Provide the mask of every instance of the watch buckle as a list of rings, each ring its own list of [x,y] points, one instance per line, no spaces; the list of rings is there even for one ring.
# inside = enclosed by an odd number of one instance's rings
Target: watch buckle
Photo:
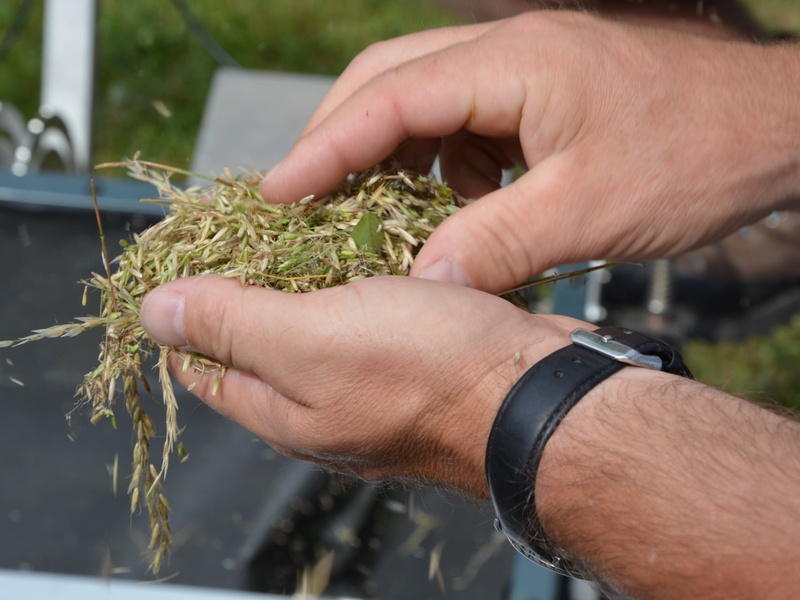
[[[606,336],[590,331],[582,329],[577,329],[570,333],[570,338],[573,343],[617,361],[631,365],[660,371],[663,367],[663,361],[659,356],[643,354],[610,336]]]

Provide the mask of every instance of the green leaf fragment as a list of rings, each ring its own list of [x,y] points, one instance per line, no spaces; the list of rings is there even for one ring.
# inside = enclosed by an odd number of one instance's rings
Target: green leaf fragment
[[[380,253],[383,242],[383,224],[380,217],[375,213],[367,211],[363,215],[352,231],[352,237],[357,247],[361,250],[376,254]]]

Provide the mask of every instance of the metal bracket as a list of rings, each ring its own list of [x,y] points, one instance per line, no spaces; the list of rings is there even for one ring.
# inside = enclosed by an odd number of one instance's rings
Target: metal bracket
[[[91,158],[91,148],[97,0],[46,0],[44,15],[42,80],[41,85],[41,116],[47,118],[58,115],[63,122],[63,130],[69,131],[75,166],[80,172],[89,170]]]

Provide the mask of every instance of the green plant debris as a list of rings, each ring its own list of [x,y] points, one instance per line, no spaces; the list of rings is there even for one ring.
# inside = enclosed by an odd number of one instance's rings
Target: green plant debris
[[[92,423],[108,417],[116,428],[115,404],[120,394],[132,419],[133,439],[132,474],[128,488],[132,513],[146,507],[150,522],[151,569],[157,574],[170,546],[169,505],[162,487],[175,446],[182,461],[188,455],[178,440],[177,404],[167,365],[172,353],[181,355],[185,366],[218,376],[217,385],[227,367],[206,357],[159,345],[146,335],[140,323],[140,306],[146,294],[157,286],[178,278],[211,272],[239,280],[242,285],[255,285],[291,292],[307,292],[377,275],[407,275],[418,249],[441,221],[458,209],[458,199],[450,189],[431,178],[384,166],[351,177],[337,192],[317,203],[308,198],[288,207],[265,204],[257,189],[262,175],[248,172],[237,178],[228,170],[209,187],[182,189],[170,183],[170,174],[185,171],[136,160],[120,164],[127,167],[131,176],[154,184],[160,198],[147,201],[162,203],[169,209],[165,219],[123,244],[122,254],[109,262],[99,221],[106,274],[93,273],[82,285],[100,291],[100,314],[41,330],[19,340],[0,342],[0,347],[15,346],[47,338],[72,337],[97,326],[106,329],[96,367],[86,375],[77,392],[79,406],[90,406]],[[142,364],[154,355],[167,414],[159,467],[151,449],[157,427],[142,406],[141,395],[151,391]]]
[[[106,330],[95,369],[86,374],[76,393],[79,407],[90,406],[92,424],[107,418],[116,430],[115,404],[120,395],[132,420],[133,436],[132,473],[127,490],[132,514],[146,507],[150,526],[150,568],[157,575],[172,541],[169,523],[170,507],[163,486],[174,448],[182,462],[189,454],[179,441],[178,407],[167,363],[173,353],[183,360],[183,368],[216,375],[215,394],[227,367],[207,357],[160,345],[146,335],[141,325],[140,308],[145,295],[159,285],[180,278],[209,273],[237,279],[243,286],[255,285],[292,293],[313,291],[376,275],[407,275],[419,248],[444,219],[458,210],[462,200],[450,189],[432,178],[382,164],[352,177],[334,193],[318,202],[309,197],[287,207],[265,203],[258,190],[262,175],[253,171],[237,177],[227,170],[208,187],[181,188],[170,183],[171,174],[192,175],[184,170],[137,160],[103,166],[126,166],[132,177],[151,183],[157,188],[159,198],[142,201],[162,203],[169,210],[163,220],[122,244],[123,252],[110,262],[98,210],[98,224],[106,273],[95,273],[81,284],[100,293],[100,314],[77,318],[74,322],[37,330],[22,339],[0,342],[0,349],[49,338],[72,337],[97,326]],[[154,356],[166,414],[159,467],[151,447],[157,433],[156,425],[142,406],[142,393],[152,393],[142,364]],[[605,265],[532,281],[503,295],[511,300],[522,287],[583,275]],[[418,534],[424,538],[431,524],[426,522]],[[120,476],[114,466],[114,489]]]
[[[357,247],[361,250],[370,252],[375,254],[379,253],[383,243],[383,224],[381,218],[374,212],[366,211],[352,230],[352,237]]]

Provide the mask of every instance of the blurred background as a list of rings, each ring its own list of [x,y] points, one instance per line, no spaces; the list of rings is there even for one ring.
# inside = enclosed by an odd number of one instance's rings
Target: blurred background
[[[358,52],[373,42],[410,32],[458,22],[457,16],[438,6],[434,0],[405,0],[396,3],[377,0],[343,0],[335,2],[320,0],[246,0],[173,2],[160,0],[137,1],[101,0],[98,13],[93,162],[117,161],[140,150],[148,159],[182,167],[189,167],[213,73],[220,64],[255,69],[338,75]],[[14,44],[0,58],[0,98],[14,103],[25,115],[33,115],[38,110],[41,64],[43,2],[35,0]],[[0,7],[0,32],[7,32],[13,24],[19,2],[7,0]],[[215,55],[209,52],[208,40],[221,51]],[[181,10],[184,6],[191,10],[191,17]]]
[[[221,67],[325,76],[338,75],[355,55],[371,43],[418,30],[467,22],[470,15],[453,12],[435,0],[135,0],[102,0],[98,2],[88,165],[120,160],[140,152],[145,159],[187,169],[196,163],[203,121],[209,109],[215,75]],[[172,489],[202,490],[203,502],[178,492],[175,512],[188,540],[171,567],[184,573],[177,581],[282,592],[291,588],[298,562],[274,581],[252,583],[253,573],[241,573],[277,550],[261,543],[272,533],[263,507],[275,502],[261,493],[265,483],[312,488],[364,509],[355,522],[397,559],[382,566],[373,560],[375,578],[351,576],[335,590],[366,596],[379,593],[383,597],[517,598],[505,583],[513,569],[511,552],[492,535],[491,514],[438,493],[359,488],[304,471],[298,478],[275,466],[276,456],[245,434],[223,425],[192,398],[183,395],[189,449],[197,466],[173,474]],[[146,577],[139,554],[142,532],[128,525],[126,499],[111,496],[108,469],[116,451],[125,462],[128,438],[103,426],[78,425],[76,444],[62,418],[72,404],[71,393],[95,359],[97,339],[90,338],[73,347],[73,341],[41,342],[0,359],[0,417],[8,443],[0,447],[0,568],[80,573]],[[93,218],[58,211],[41,213],[18,206],[0,215],[6,292],[0,318],[0,340],[79,315],[81,287],[71,284],[100,268]],[[690,335],[680,341],[689,364],[701,380],[756,399],[800,409],[800,319],[790,315],[744,335]],[[0,102],[14,106],[23,122],[39,117],[42,93],[44,0],[3,0],[0,4]],[[795,0],[746,0],[747,8],[769,34],[788,35],[800,32],[800,8]],[[107,215],[111,239],[121,239],[158,216],[120,209]],[[225,474],[215,448],[229,449],[251,474],[246,482],[223,479],[198,484],[212,467]],[[427,569],[439,543],[464,549],[462,555],[446,550],[442,555],[445,584],[428,580]],[[428,516],[446,525],[415,548],[405,545]],[[150,193],[110,180],[108,189],[131,199]],[[219,536],[192,534],[212,510]],[[276,109],[266,100],[251,113],[255,129],[266,118],[258,112]],[[52,556],[43,555],[41,541],[51,534],[59,540]],[[403,587],[410,580],[425,582],[414,596]],[[92,464],[90,475],[77,471],[77,463]],[[37,525],[24,528],[35,505]],[[310,88],[308,102],[315,101],[322,87]],[[381,537],[399,521],[404,522],[399,532]],[[73,181],[59,178],[52,186],[67,188]],[[269,129],[254,133],[268,139]],[[323,526],[312,519],[304,527]],[[216,111],[227,101],[217,98]],[[28,452],[15,451],[28,442]]]
[[[190,163],[205,103],[215,69],[221,65],[236,64],[246,68],[332,75],[340,73],[354,56],[372,42],[423,29],[466,22],[462,17],[447,10],[435,0],[340,0],[331,3],[324,0],[244,0],[171,2],[162,0],[101,0],[98,11],[93,163],[116,161],[140,151],[151,160],[186,168]],[[15,104],[25,116],[32,117],[38,109],[41,74],[43,1],[6,0],[0,4],[0,35],[5,37],[0,52],[0,99]],[[767,30],[785,32],[800,30],[800,9],[794,0],[746,0],[746,4]],[[30,5],[22,19],[17,12],[22,5]],[[181,7],[189,7],[192,17],[181,11]]]

